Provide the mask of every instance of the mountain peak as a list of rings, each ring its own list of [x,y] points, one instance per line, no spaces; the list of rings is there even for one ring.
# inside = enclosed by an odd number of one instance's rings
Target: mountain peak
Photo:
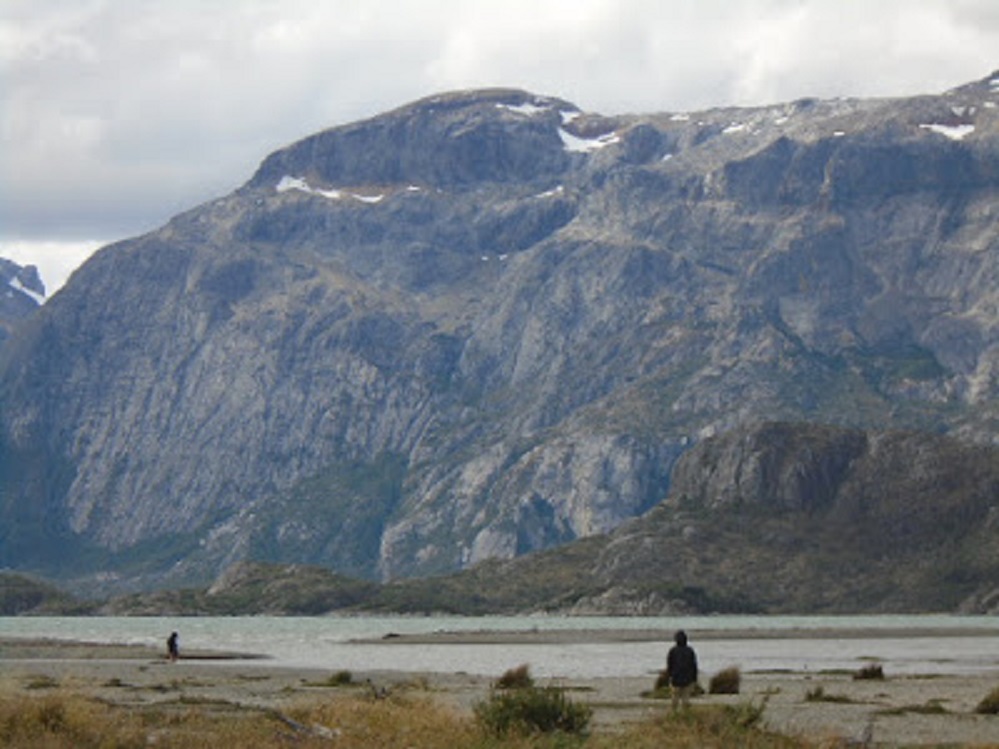
[[[572,160],[560,134],[562,126],[581,115],[577,106],[561,100],[514,89],[494,89],[451,92],[428,97],[367,120],[320,132],[269,155],[249,184],[253,187],[273,187],[285,176],[300,177],[328,187],[353,186],[413,185],[446,189],[484,182],[549,182],[572,167]]]

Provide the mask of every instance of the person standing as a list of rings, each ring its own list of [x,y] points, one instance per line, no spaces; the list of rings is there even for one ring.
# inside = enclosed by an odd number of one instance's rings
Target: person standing
[[[167,645],[168,659],[172,662],[176,662],[179,658],[179,637],[177,632],[172,632],[167,640]]]
[[[688,643],[688,639],[685,631],[681,630],[676,632],[674,637],[675,645],[668,651],[667,660],[666,677],[671,687],[672,703],[673,710],[677,710],[681,702],[684,708],[688,708],[690,697],[698,678],[698,665],[695,651]]]

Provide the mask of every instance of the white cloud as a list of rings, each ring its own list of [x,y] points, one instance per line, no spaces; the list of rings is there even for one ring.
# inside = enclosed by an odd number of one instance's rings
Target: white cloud
[[[119,238],[157,227],[176,213],[239,186],[271,150],[323,128],[356,120],[446,89],[506,85],[562,97],[594,112],[685,111],[713,106],[758,104],[810,96],[874,96],[939,91],[987,75],[996,65],[995,50],[999,48],[999,14],[992,0],[878,0],[495,0],[165,0],[4,0],[0,8],[0,209],[0,230],[21,238],[74,240],[94,236]]]

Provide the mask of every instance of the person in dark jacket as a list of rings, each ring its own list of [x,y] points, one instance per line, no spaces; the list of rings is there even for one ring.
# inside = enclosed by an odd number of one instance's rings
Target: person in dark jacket
[[[686,632],[681,630],[675,633],[675,645],[668,651],[666,674],[672,693],[672,706],[674,710],[678,709],[681,702],[685,708],[689,707],[690,696],[697,682],[698,672],[696,653],[688,644]]]
[[[172,632],[167,641],[167,652],[168,660],[175,663],[179,658],[179,637],[177,632]]]

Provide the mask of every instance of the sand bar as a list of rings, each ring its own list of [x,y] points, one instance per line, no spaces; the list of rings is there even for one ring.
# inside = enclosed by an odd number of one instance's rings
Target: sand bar
[[[351,642],[369,644],[448,644],[463,645],[620,643],[635,642],[672,642],[675,629],[650,628],[646,629],[556,629],[442,631],[414,634],[390,633],[377,638],[358,638]],[[917,628],[910,627],[802,628],[772,628],[688,629],[687,633],[693,641],[725,640],[875,639],[999,637],[999,625],[995,628],[977,627],[939,627]]]

